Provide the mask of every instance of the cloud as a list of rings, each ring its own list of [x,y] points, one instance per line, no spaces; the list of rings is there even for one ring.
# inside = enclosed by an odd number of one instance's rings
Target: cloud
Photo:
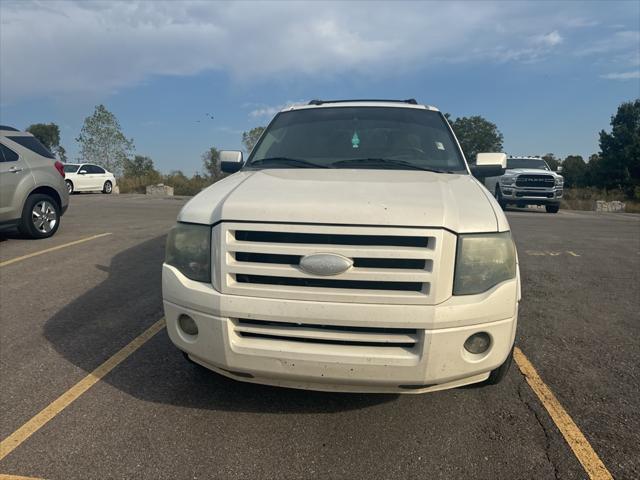
[[[307,102],[303,100],[297,101],[288,101],[282,104],[274,106],[260,105],[254,109],[249,112],[249,117],[254,118],[259,118],[263,117],[270,118],[274,116],[275,114],[288,107],[307,104]]]
[[[600,22],[595,20],[582,17],[572,18],[567,20],[565,26],[569,28],[579,28],[594,27],[600,25]]]
[[[216,70],[249,84],[256,80],[298,76],[373,75],[390,77],[411,69],[436,68],[451,62],[525,62],[542,61],[567,44],[563,28],[581,23],[575,19],[583,14],[584,6],[568,4],[561,6],[521,2],[446,2],[436,3],[414,2],[179,2],[149,1],[129,2],[31,1],[13,2],[3,1],[0,22],[0,102],[5,103],[33,97],[75,98],[85,96],[106,96],[122,89],[144,83],[154,76],[187,76]],[[254,116],[268,116],[257,107]]]
[[[541,35],[534,37],[534,43],[540,44],[549,47],[553,47],[563,42],[563,38],[559,33],[555,30],[547,34]]]
[[[640,31],[634,30],[621,30],[611,34],[605,35],[575,52],[580,56],[597,55],[620,51],[633,52],[637,54],[640,43]]]
[[[618,80],[625,80],[640,79],[640,70],[635,71],[615,73],[611,73],[600,76],[605,79]]]

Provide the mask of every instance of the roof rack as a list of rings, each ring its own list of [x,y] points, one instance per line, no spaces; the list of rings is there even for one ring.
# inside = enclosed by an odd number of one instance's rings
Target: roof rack
[[[18,132],[19,130],[13,127],[4,125],[0,125],[0,130],[9,131],[14,131]]]
[[[307,105],[321,105],[329,103],[337,103],[360,102],[379,102],[400,103],[404,103],[408,104],[417,105],[418,103],[415,99],[411,98],[411,99],[400,100],[394,99],[358,99],[336,100],[325,100],[315,99],[310,101]]]

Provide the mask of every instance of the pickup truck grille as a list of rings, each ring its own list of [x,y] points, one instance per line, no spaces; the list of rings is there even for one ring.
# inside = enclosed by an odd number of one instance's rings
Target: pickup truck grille
[[[425,229],[362,227],[287,224],[235,223],[222,223],[217,234],[221,245],[219,260],[219,280],[223,293],[251,296],[300,300],[402,304],[423,304],[432,302],[435,297],[435,277],[438,273],[439,260],[445,235],[454,236],[440,229]],[[301,270],[299,263],[304,256],[318,253],[336,254],[350,259],[354,265],[342,273],[329,276],[314,275]]]
[[[529,187],[548,188],[552,188],[555,184],[555,180],[553,176],[549,175],[526,174],[522,174],[517,177],[516,182],[516,186],[521,187]]]

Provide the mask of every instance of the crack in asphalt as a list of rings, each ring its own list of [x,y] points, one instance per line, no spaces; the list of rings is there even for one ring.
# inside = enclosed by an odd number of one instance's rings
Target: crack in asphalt
[[[531,401],[524,398],[523,393],[523,388],[528,388],[528,384],[523,375],[521,381],[519,384],[517,390],[519,399],[534,416],[536,420],[543,432],[545,437],[545,455],[549,463],[553,469],[554,477],[557,480],[561,478],[558,467],[552,459],[550,455],[551,447],[551,432],[549,432],[547,427],[541,418],[536,408],[533,406]]]

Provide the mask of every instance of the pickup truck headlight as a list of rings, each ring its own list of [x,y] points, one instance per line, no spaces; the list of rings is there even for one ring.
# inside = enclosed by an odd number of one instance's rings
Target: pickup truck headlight
[[[166,246],[165,263],[173,266],[190,279],[203,282],[211,282],[211,226],[205,225],[178,223],[168,234]]]
[[[513,185],[514,181],[515,181],[515,177],[509,176],[504,176],[500,178],[500,183],[503,185]]]
[[[562,176],[559,176],[555,178],[555,185],[558,186],[562,186],[564,182],[564,180]]]
[[[454,295],[466,295],[482,293],[503,281],[514,278],[516,274],[516,258],[515,247],[510,232],[493,234],[475,234],[459,235],[458,240],[453,292]]]

